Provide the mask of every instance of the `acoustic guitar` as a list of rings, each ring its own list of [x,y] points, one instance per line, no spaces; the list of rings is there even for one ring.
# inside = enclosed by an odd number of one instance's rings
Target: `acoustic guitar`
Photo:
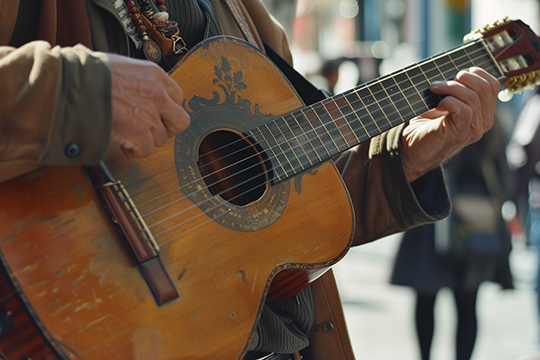
[[[241,359],[249,347],[250,337],[265,300],[290,297],[308,285],[347,253],[355,227],[350,199],[331,158],[436,106],[441,99],[427,90],[432,81],[454,78],[459,70],[478,65],[499,78],[512,92],[537,83],[540,72],[538,39],[523,22],[503,20],[469,35],[464,45],[315,104],[306,107],[283,75],[261,52],[241,40],[219,36],[204,41],[189,52],[169,75],[183,87],[186,107],[192,118],[191,126],[145,160],[128,160],[114,147],[103,163],[94,167],[45,167],[0,185],[0,257],[3,269],[0,281],[0,357],[7,359],[113,359],[117,360],[178,359]]]

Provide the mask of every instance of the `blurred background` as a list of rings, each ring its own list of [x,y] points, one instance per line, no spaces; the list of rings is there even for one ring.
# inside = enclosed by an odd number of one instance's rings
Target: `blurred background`
[[[524,20],[538,35],[540,31],[539,0],[264,0],[271,13],[285,26],[293,49],[295,67],[316,84],[334,93],[340,93],[358,84],[388,73],[460,45],[464,35],[472,30],[506,17]],[[356,357],[360,360],[416,360],[420,358],[414,327],[414,293],[410,288],[389,285],[390,272],[402,234],[397,235],[355,248],[334,268]],[[512,290],[502,290],[495,284],[486,282],[481,285],[477,301],[478,334],[472,360],[540,360],[538,311],[535,289],[538,258],[534,245],[522,236],[515,236],[510,257],[510,265],[516,288]],[[453,360],[456,319],[452,293],[443,291],[438,293],[435,311],[437,319],[432,350],[432,360]],[[526,91],[505,103],[499,102],[497,112],[509,139],[521,107],[530,94]]]

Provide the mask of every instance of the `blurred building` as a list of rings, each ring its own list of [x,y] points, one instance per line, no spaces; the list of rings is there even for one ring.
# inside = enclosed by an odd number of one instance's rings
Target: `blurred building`
[[[418,62],[425,58],[448,50],[460,45],[464,36],[472,30],[506,17],[524,20],[538,35],[540,31],[539,0],[263,0],[272,13],[284,26],[290,38],[296,68],[319,86],[325,87],[325,79],[320,75],[323,67],[340,62],[339,72],[345,75],[339,77],[335,89],[337,94],[358,84]],[[510,131],[521,102],[522,96],[515,96],[511,103],[497,105],[506,130]]]
[[[300,53],[315,52],[323,58],[354,57],[372,57],[384,59],[382,73],[405,66],[429,56],[448,50],[460,44],[464,35],[473,29],[507,16],[522,19],[538,32],[540,16],[538,12],[538,0],[263,0],[278,19],[284,23],[289,32],[293,46]],[[293,7],[297,9],[295,18],[291,16]]]

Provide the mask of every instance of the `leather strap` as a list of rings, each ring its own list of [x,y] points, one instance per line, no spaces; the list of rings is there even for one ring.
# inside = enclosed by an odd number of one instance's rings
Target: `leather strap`
[[[245,37],[247,41],[258,48],[259,47],[255,38],[247,22],[239,5],[236,0],[225,0],[225,2],[238,25],[241,31]]]

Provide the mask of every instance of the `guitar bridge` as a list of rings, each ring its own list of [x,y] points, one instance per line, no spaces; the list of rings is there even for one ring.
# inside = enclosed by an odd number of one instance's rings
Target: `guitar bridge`
[[[110,183],[104,184],[103,187],[112,187],[116,193],[119,198],[119,200],[124,206],[137,226],[140,233],[143,237],[143,240],[149,245],[156,255],[159,253],[159,246],[155,239],[138,210],[121,181],[116,181]]]
[[[113,217],[113,221],[120,227],[133,256],[158,305],[161,306],[179,298],[179,294],[159,255],[159,246],[125,188],[120,181],[115,181],[103,162],[100,165],[86,168],[89,175],[96,189],[102,196]]]

